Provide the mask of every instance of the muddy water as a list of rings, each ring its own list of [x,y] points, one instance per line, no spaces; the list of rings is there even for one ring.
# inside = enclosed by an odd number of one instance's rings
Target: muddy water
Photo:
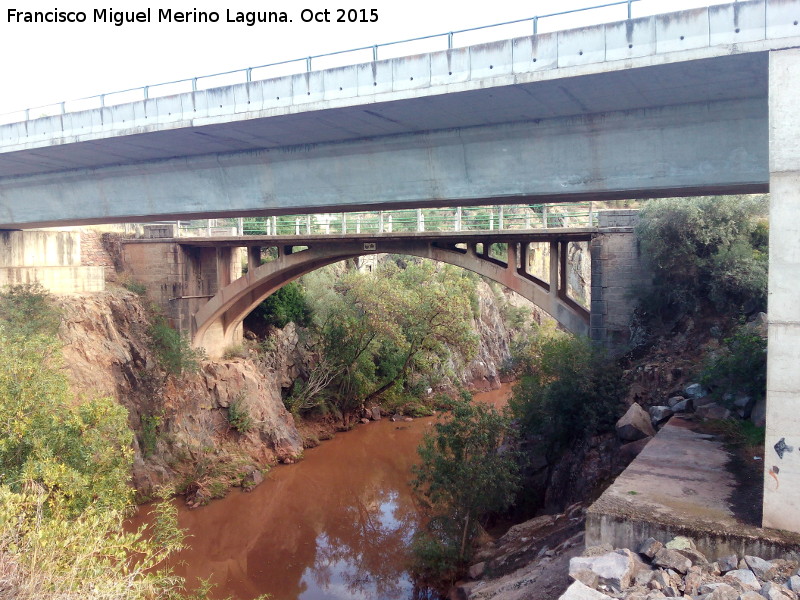
[[[244,600],[269,592],[274,600],[396,600],[413,598],[412,583],[405,569],[408,544],[421,518],[409,487],[410,468],[417,460],[416,449],[425,431],[430,430],[435,419],[418,419],[412,422],[391,422],[386,419],[358,427],[306,452],[305,459],[297,464],[273,468],[265,482],[249,494],[235,490],[224,499],[192,512],[180,504],[179,525],[188,530],[190,548],[175,558],[175,571],[193,585],[197,578],[210,578],[216,586],[211,597]],[[501,405],[510,394],[510,384],[500,389],[475,395],[476,400]]]

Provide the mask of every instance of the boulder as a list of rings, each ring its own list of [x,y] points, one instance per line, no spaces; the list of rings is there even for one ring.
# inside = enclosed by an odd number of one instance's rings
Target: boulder
[[[674,414],[673,410],[668,406],[654,406],[649,408],[648,412],[649,412],[652,424],[655,426],[665,421]]]
[[[653,437],[648,436],[639,440],[622,445],[619,450],[619,455],[621,457],[629,462],[638,456]]]
[[[694,407],[694,402],[690,397],[674,405],[671,409],[676,413],[689,412],[693,411]]]
[[[730,571],[734,570],[738,568],[738,556],[735,554],[731,555],[720,558],[717,562],[721,573],[724,574]]]
[[[646,437],[655,435],[655,431],[651,423],[649,414],[637,403],[633,403],[626,413],[617,421],[616,426],[617,435],[621,440],[629,442],[639,440]]]
[[[675,406],[677,404],[685,400],[685,397],[680,395],[676,395],[678,396],[673,396],[668,399],[667,401],[667,405],[671,408]]]
[[[796,575],[792,575],[787,582],[787,587],[791,590],[797,593],[800,592],[800,576]]]
[[[769,600],[796,600],[797,596],[793,592],[781,585],[773,582],[767,582],[760,588],[760,595]]]
[[[753,408],[750,416],[750,420],[758,427],[765,427],[766,423],[766,399],[761,399],[755,404]]]
[[[667,549],[678,550],[696,550],[696,546],[694,542],[689,538],[684,536],[676,536],[668,542],[665,546]]]
[[[733,404],[735,411],[740,418],[745,419],[750,418],[753,409],[755,405],[755,399],[748,395],[740,394],[735,397]]]
[[[753,573],[757,577],[762,580],[767,580],[772,578],[776,574],[776,570],[773,564],[759,557],[753,556],[745,556],[744,559],[747,566]]]
[[[241,488],[246,492],[250,492],[264,481],[264,477],[261,471],[252,465],[245,468],[245,472],[242,478]]]
[[[725,580],[733,579],[737,581],[747,588],[755,590],[760,589],[760,583],[756,577],[750,569],[737,569],[728,572],[724,577]]]
[[[672,569],[680,573],[685,574],[692,565],[691,560],[686,557],[676,550],[667,548],[662,548],[656,555],[653,560],[654,565],[667,569]]]
[[[579,581],[575,581],[559,598],[559,600],[612,600],[612,598],[583,584]]]
[[[376,406],[371,408],[371,418],[376,421],[382,420],[381,419],[381,412],[380,407]]]
[[[482,561],[471,566],[468,570],[468,577],[473,580],[481,578],[485,570],[486,562]]]
[[[707,395],[707,391],[698,383],[693,383],[684,388],[684,393],[687,398],[695,399],[699,399],[704,397]]]
[[[569,571],[570,576],[584,583],[595,581],[591,574],[596,575],[597,579],[596,585],[605,585],[615,590],[620,591],[630,586],[632,578],[635,574],[635,566],[632,557],[628,554],[622,554],[614,552],[595,557],[575,557],[570,560]]]
[[[659,550],[663,549],[663,544],[651,537],[643,542],[639,549],[639,553],[651,559],[655,557]]]
[[[711,403],[705,404],[696,408],[695,413],[699,416],[706,419],[713,419],[717,420],[729,418],[731,414],[728,409],[713,402]]]

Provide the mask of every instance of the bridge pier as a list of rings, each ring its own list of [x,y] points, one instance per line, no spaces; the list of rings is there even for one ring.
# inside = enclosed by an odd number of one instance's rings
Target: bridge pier
[[[797,99],[800,94],[800,50],[796,48],[770,52],[769,79],[769,120],[770,212],[767,402],[764,477],[763,526],[800,532],[800,382],[800,306],[796,289],[800,278],[800,252],[797,241],[800,236],[798,213],[800,206],[800,116],[797,109]]]

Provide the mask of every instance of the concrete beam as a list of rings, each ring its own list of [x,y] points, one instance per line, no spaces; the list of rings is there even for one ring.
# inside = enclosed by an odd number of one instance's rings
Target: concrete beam
[[[328,144],[188,158],[3,179],[0,188],[0,228],[13,228],[171,218],[188,218],[260,213],[272,214],[456,204],[506,203],[591,198],[615,198],[767,191],[769,179],[768,164],[767,105],[763,98],[751,98],[424,133]]]

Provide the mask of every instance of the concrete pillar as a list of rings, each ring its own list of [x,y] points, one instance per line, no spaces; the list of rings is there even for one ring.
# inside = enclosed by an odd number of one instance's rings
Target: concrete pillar
[[[568,292],[568,277],[567,270],[568,248],[568,242],[558,242],[558,248],[559,270],[560,276],[559,280],[560,282],[558,295],[562,297],[566,297]]]
[[[312,218],[310,214],[306,216],[306,234],[309,235],[311,234],[312,224]]]
[[[550,285],[549,293],[552,297],[558,295],[559,267],[559,243],[553,240],[550,244],[550,252],[549,287]]]
[[[342,230],[342,234],[346,234],[347,230],[346,217],[346,213],[342,213],[341,216]]]
[[[229,247],[217,247],[216,252],[217,290],[221,289],[232,282],[232,275],[231,264],[233,252],[232,251],[233,249]]]
[[[261,263],[261,247],[256,246],[247,248],[248,258],[248,273],[252,273],[255,269],[259,267]]]
[[[271,219],[272,227],[272,235],[276,235],[278,234],[277,225],[277,217],[272,215]]]
[[[416,209],[417,228],[417,232],[424,232],[425,230],[424,217],[423,213],[421,209]]]
[[[500,205],[498,209],[498,230],[503,230],[504,228],[504,206]]]
[[[800,119],[797,108],[797,99],[800,94],[800,49],[790,49],[770,52],[769,86],[770,231],[768,319],[767,416],[766,423],[763,526],[800,532],[800,404],[800,304],[797,300],[800,281],[800,227],[797,216],[800,209]]]
[[[460,206],[456,208],[455,227],[455,231],[461,231],[462,229],[462,206],[461,208]]]

